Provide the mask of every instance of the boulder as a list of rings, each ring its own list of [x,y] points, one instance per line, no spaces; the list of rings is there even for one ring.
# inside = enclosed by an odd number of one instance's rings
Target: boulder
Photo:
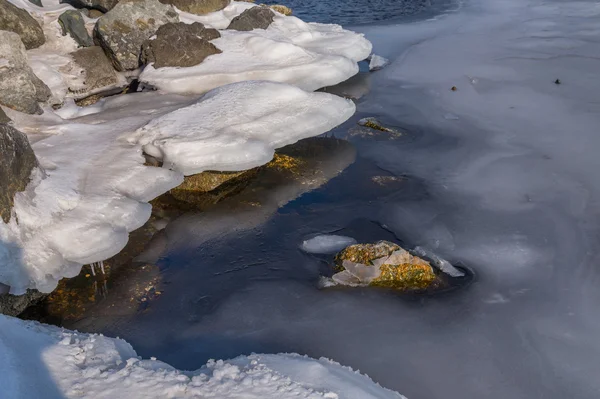
[[[40,114],[43,112],[38,102],[42,102],[48,100],[51,95],[51,91],[33,72],[28,63],[26,51],[24,46],[18,34],[6,31],[0,31],[0,104],[18,111],[33,114]]]
[[[120,0],[61,0],[61,3],[67,3],[77,8],[82,8],[89,9],[98,10],[104,13],[108,12],[112,9],[118,4]]]
[[[110,11],[98,19],[94,29],[94,40],[96,44],[101,46],[118,71],[131,70],[137,69],[140,65],[140,57],[143,43],[156,33],[159,27],[167,23],[179,21],[178,15],[172,6],[163,4],[156,0],[128,0],[118,4]]]
[[[65,37],[67,33],[82,47],[88,47],[93,45],[93,41],[86,28],[84,20],[81,13],[75,10],[68,10],[60,15],[58,21],[62,28],[62,33]]]
[[[270,8],[275,11],[286,16],[291,16],[293,13],[292,9],[286,6],[277,4],[275,5],[270,5]]]
[[[187,24],[181,22],[177,23],[169,23],[162,26],[157,30],[155,39],[146,41],[143,46],[142,59],[144,63],[154,63],[154,68],[169,67],[190,67],[199,64],[208,56],[221,53],[221,50],[208,41],[220,37],[219,31],[212,29],[207,29],[200,23]]]
[[[273,21],[275,14],[269,7],[263,6],[257,6],[246,10],[232,20],[227,29],[242,31],[250,31],[254,29],[267,29]]]
[[[70,93],[74,93],[76,98],[84,98],[100,90],[107,88],[111,88],[118,84],[119,80],[117,74],[114,70],[110,61],[106,56],[101,47],[97,46],[92,46],[80,49],[70,54],[76,64],[82,68],[84,72],[84,79],[81,86],[77,86],[73,85],[69,87]]]
[[[394,243],[384,241],[380,241],[374,244],[358,244],[347,247],[335,257],[335,268],[337,272],[332,278],[334,282],[341,285],[356,286],[376,286],[395,289],[402,291],[422,291],[440,286],[442,283],[431,264],[427,261],[411,254]]]
[[[31,49],[36,48],[45,43],[45,39],[43,31],[39,23],[25,10],[17,7],[6,0],[0,0],[0,29],[7,31],[13,32],[19,35],[26,49]]]
[[[29,182],[32,170],[38,165],[37,160],[26,136],[8,124],[0,124],[0,216],[5,223],[10,221],[14,198],[16,193],[24,190]]]
[[[11,120],[6,114],[2,108],[0,108],[0,124],[3,124],[11,122]]]
[[[198,15],[203,15],[224,9],[226,7],[230,4],[230,0],[160,0],[162,4],[167,4],[172,5],[178,8],[179,10]]]

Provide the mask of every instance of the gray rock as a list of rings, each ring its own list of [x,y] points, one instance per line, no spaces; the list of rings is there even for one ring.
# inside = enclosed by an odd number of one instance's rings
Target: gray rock
[[[221,10],[229,5],[231,0],[158,0],[162,2],[160,3],[172,5],[183,11],[191,13],[198,15],[204,15],[213,12]]]
[[[5,294],[0,294],[0,314],[4,314],[10,316],[17,316],[24,312],[28,307],[34,305],[49,295],[35,290],[27,290],[26,294],[15,296],[17,295]]]
[[[40,25],[26,10],[17,7],[6,0],[0,0],[0,29],[16,33],[21,37],[26,49],[31,49],[36,48],[45,43],[45,39],[44,34]]]
[[[140,57],[143,43],[157,32],[159,27],[167,23],[180,21],[178,15],[172,6],[163,4],[156,0],[128,0],[120,3],[103,16],[99,18],[94,29],[94,40],[96,44],[101,46],[118,71],[131,70],[137,69],[140,65]]]
[[[37,160],[26,136],[8,124],[0,124],[0,216],[5,223],[9,222],[14,201],[14,197],[16,193],[24,190],[29,182],[31,173],[34,167],[38,165]]]
[[[190,67],[199,64],[208,56],[221,53],[221,50],[208,41],[221,37],[219,33],[216,29],[206,29],[203,24],[196,22],[192,24],[187,24],[180,22],[166,24],[162,26],[157,30],[155,39],[146,41],[143,46],[142,61],[146,63],[154,63],[154,68],[169,67]]]
[[[67,3],[71,5],[76,8],[94,9],[101,11],[105,13],[112,9],[118,4],[120,0],[61,0],[61,3]]]
[[[250,31],[254,29],[267,29],[273,21],[275,14],[271,9],[265,6],[257,6],[246,10],[232,20],[227,29],[231,29],[241,31]]]
[[[48,100],[51,95],[51,91],[33,72],[27,61],[27,57],[25,48],[18,34],[6,31],[0,31],[0,104],[21,112],[32,114],[40,114],[43,112],[38,102],[43,102]]]
[[[80,49],[70,54],[76,64],[80,66],[84,71],[85,79],[82,87],[69,87],[70,91],[76,94],[75,98],[84,98],[98,91],[115,86],[119,81],[110,61],[106,56],[101,47],[97,46],[93,46]]]
[[[41,1],[42,0],[29,0],[29,2],[39,7],[43,7],[43,5]]]
[[[0,124],[4,124],[12,122],[11,121],[11,120],[6,114],[2,108],[0,108]]]
[[[58,21],[62,28],[62,33],[64,37],[68,33],[81,47],[88,47],[93,45],[93,41],[86,28],[84,20],[80,12],[75,10],[68,10],[59,16]]]
[[[88,17],[94,19],[98,18],[104,15],[104,12],[94,9],[90,9],[92,10],[88,10]]]

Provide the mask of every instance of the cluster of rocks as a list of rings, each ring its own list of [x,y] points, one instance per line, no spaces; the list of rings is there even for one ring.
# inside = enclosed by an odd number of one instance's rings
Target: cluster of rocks
[[[152,63],[154,68],[171,67],[189,67],[197,65],[210,56],[222,51],[210,41],[220,38],[218,30],[207,28],[200,23],[187,24],[179,21],[179,15],[176,9],[194,14],[201,15],[221,10],[229,5],[230,0],[64,0],[79,9],[65,11],[58,19],[63,35],[70,35],[81,48],[70,54],[75,67],[81,71],[81,80],[69,85],[70,96],[79,100],[103,91],[110,94],[127,84],[116,72],[133,71]],[[26,50],[39,47],[46,42],[41,24],[28,11],[19,8],[5,0],[0,0],[0,105],[28,114],[39,114],[43,112],[39,104],[48,101],[53,93],[33,72],[27,62]],[[232,20],[228,29],[243,31],[267,28],[274,20],[275,12],[267,6],[254,6]]]

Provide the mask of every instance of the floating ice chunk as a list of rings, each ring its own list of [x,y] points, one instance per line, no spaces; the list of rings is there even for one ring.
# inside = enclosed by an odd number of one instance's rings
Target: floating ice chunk
[[[430,259],[432,264],[443,272],[453,277],[463,277],[465,274],[454,266],[444,259],[438,256],[430,250],[423,247],[418,246],[413,249],[413,251],[416,255]]]
[[[372,265],[372,266],[362,264],[354,262],[348,260],[344,260],[342,265],[348,272],[354,276],[363,284],[369,284],[373,280],[379,277],[381,273],[379,266]]]
[[[202,97],[199,101],[153,120],[145,126],[126,138],[129,142],[151,148],[153,157],[161,158],[166,165],[187,175],[198,173],[206,170],[237,171],[249,169],[266,163],[271,160],[275,149],[295,142],[301,139],[321,134],[346,121],[355,112],[355,106],[351,101],[325,93],[308,93],[295,87],[278,83],[249,81],[221,87]]]
[[[373,54],[370,59],[369,68],[370,71],[376,71],[381,69],[384,67],[389,64],[389,60],[383,57]]]
[[[319,235],[303,242],[301,247],[303,251],[308,253],[323,254],[330,254],[335,253],[349,246],[358,243],[354,238],[336,235]]]
[[[346,270],[333,274],[332,279],[336,284],[354,287],[365,285],[365,284],[361,282],[358,278]]]

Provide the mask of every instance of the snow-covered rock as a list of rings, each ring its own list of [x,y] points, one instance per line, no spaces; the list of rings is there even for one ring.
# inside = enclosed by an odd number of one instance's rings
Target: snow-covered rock
[[[231,29],[241,31],[250,31],[256,29],[267,29],[273,21],[275,14],[269,7],[263,6],[257,6],[246,10],[232,20],[227,29]]]
[[[266,399],[403,399],[401,394],[381,387],[367,376],[325,358],[315,359],[295,354],[257,354],[242,356],[229,360],[211,361],[196,371],[181,371],[156,359],[141,359],[126,341],[93,334],[85,334],[0,315],[0,384],[3,396],[13,399],[46,398],[127,398],[132,399],[173,398]]]

